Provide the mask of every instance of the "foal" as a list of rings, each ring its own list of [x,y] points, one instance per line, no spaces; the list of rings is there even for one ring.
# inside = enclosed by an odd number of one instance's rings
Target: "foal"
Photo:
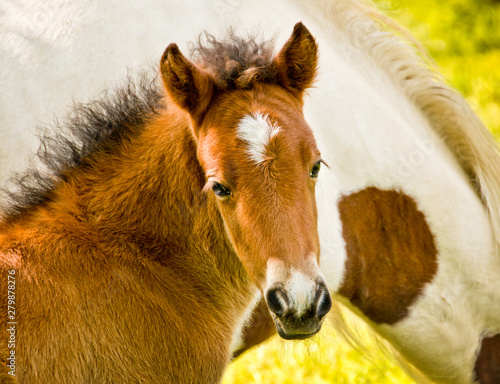
[[[197,64],[185,58],[174,43],[167,48],[160,63],[165,96],[151,89],[144,95],[124,94],[116,105],[100,104],[100,109],[84,109],[87,121],[74,125],[78,140],[69,143],[67,165],[61,168],[59,157],[48,159],[57,165],[53,178],[41,180],[42,185],[54,184],[48,189],[29,187],[30,199],[20,201],[0,226],[1,298],[5,306],[8,291],[12,312],[1,310],[2,327],[14,327],[1,344],[2,365],[0,369],[1,382],[42,383],[218,383],[230,358],[231,346],[245,316],[263,293],[281,337],[292,339],[305,338],[317,333],[332,303],[318,267],[319,250],[315,188],[321,160],[314,138],[302,115],[302,93],[313,82],[317,60],[317,45],[309,32],[300,22],[275,58],[267,45],[235,38],[198,48]]]

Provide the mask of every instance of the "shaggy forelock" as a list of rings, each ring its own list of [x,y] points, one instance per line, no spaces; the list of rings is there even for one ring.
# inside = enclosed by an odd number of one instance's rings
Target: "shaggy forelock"
[[[213,36],[207,33],[201,34],[196,45],[191,48],[191,56],[194,62],[206,70],[213,76],[218,88],[223,90],[232,89],[246,89],[250,88],[257,82],[275,82],[277,77],[277,70],[273,62],[273,40],[268,40],[262,42],[257,40],[255,36],[250,36],[243,38],[236,35],[231,29],[223,40],[218,40]]]

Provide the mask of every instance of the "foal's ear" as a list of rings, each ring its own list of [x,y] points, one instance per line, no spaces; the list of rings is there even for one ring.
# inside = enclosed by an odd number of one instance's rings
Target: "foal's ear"
[[[167,91],[175,103],[188,112],[194,120],[198,123],[206,110],[212,97],[214,90],[214,83],[209,74],[200,69],[193,63],[183,56],[176,44],[170,44],[165,51],[162,57],[160,66],[162,78]]]
[[[286,87],[301,93],[313,83],[316,72],[318,56],[318,49],[314,38],[306,27],[300,22],[294,26],[293,34],[285,44],[275,59],[276,64],[282,85]]]

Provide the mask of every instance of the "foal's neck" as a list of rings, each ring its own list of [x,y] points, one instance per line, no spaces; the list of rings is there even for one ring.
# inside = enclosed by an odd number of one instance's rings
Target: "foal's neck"
[[[96,171],[91,173],[87,172],[78,177],[82,183],[90,186],[84,197],[89,216],[93,218],[101,229],[112,227],[135,232],[148,233],[152,236],[173,241],[181,239],[190,235],[194,225],[219,225],[220,219],[213,205],[202,191],[205,181],[204,175],[196,156],[196,144],[190,132],[188,121],[181,113],[174,110],[154,118],[144,129],[142,133],[129,142],[122,143],[116,154],[104,154],[96,156],[93,167]],[[183,231],[179,238],[170,238],[173,233]],[[203,223],[198,223],[202,215],[205,219]]]
[[[97,153],[88,160],[90,165],[72,170],[66,181],[56,189],[53,200],[47,208],[54,214],[72,221],[76,216],[86,230],[98,233],[98,237],[107,242],[113,241],[123,247],[123,257],[128,257],[135,263],[138,256],[132,250],[127,256],[127,249],[140,250],[141,256],[174,271],[175,275],[203,277],[232,285],[221,289],[249,289],[248,278],[227,237],[215,198],[203,192],[205,177],[196,155],[196,143],[189,125],[189,119],[185,113],[174,106],[169,106],[168,111],[151,119],[139,134],[122,143],[112,152]]]

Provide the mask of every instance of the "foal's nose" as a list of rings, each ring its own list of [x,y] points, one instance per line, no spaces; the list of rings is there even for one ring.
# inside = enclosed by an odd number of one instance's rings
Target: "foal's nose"
[[[298,315],[317,316],[320,320],[329,312],[332,306],[331,298],[329,292],[324,284],[320,284],[316,292],[314,300],[311,306],[304,311],[299,311],[298,305],[294,305],[294,300],[291,299],[289,293],[283,288],[270,289],[267,293],[267,302],[270,310],[278,317],[292,315]],[[303,313],[296,313],[298,312],[305,312]]]
[[[332,300],[327,288],[322,280],[315,284],[315,289],[309,292],[293,290],[295,292],[291,292],[282,286],[271,288],[266,292],[266,299],[269,309],[276,316],[273,316],[280,336],[286,339],[300,339],[309,337],[316,333],[320,330],[322,322],[325,316],[330,310],[332,306]]]

